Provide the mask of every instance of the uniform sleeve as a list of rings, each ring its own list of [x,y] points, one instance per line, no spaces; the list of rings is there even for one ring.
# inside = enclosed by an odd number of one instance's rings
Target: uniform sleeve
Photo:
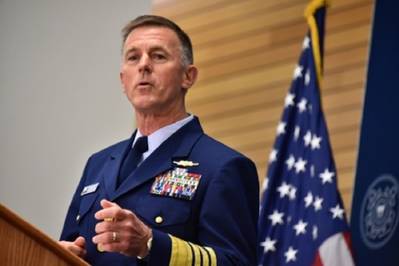
[[[257,235],[257,225],[259,205],[259,189],[257,173],[254,165],[248,158],[238,157],[223,165],[217,172],[216,176],[212,177],[205,194],[200,213],[198,224],[198,243],[192,243],[153,229],[153,242],[148,264],[153,265],[187,266],[196,265],[256,265]]]
[[[87,161],[82,177],[76,190],[74,194],[66,216],[63,228],[61,233],[60,240],[73,241],[79,236],[79,231],[78,222],[79,218],[80,194],[83,188],[87,174],[88,168],[91,158]]]

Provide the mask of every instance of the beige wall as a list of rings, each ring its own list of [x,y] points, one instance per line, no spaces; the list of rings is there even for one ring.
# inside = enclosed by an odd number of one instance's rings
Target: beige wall
[[[188,1],[170,0],[153,0],[153,13],[166,16],[174,20],[186,30],[192,38],[195,51],[195,60],[200,69],[199,81],[189,94],[188,99],[189,110],[199,116],[206,131],[212,136],[237,149],[255,161],[261,182],[266,172],[267,159],[275,138],[275,130],[282,113],[284,97],[288,91],[294,67],[297,62],[307,27],[303,12],[308,1],[302,0],[281,0],[277,1],[251,0],[247,1],[233,0],[192,0]],[[337,167],[340,187],[346,209],[350,212],[361,114],[373,3],[371,0],[334,0],[328,12],[326,23],[325,54],[325,72],[322,90],[322,99]]]
[[[134,127],[132,108],[122,92],[119,79],[121,37],[120,30],[126,22],[140,14],[150,12],[150,2],[143,0],[122,0],[117,2],[105,0],[71,1],[55,0],[0,0],[0,202],[52,237],[58,239],[68,207],[82,173],[86,161],[91,154],[130,135]]]

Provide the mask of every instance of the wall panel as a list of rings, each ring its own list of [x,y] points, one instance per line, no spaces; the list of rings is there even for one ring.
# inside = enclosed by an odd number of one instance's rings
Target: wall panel
[[[298,58],[307,27],[303,12],[308,1],[302,0],[286,0],[274,1],[254,0],[244,1],[232,0],[192,0],[188,1],[168,0],[153,0],[153,13],[166,16],[174,20],[186,30],[192,38],[195,51],[195,61],[200,70],[199,80],[189,93],[188,98],[189,111],[199,116],[208,134],[237,149],[256,162],[261,183],[265,175],[268,156],[275,138],[275,130],[283,109],[283,101],[290,84],[293,70]],[[361,110],[363,101],[365,76],[373,0],[334,0],[328,11],[326,26],[325,51],[325,71],[322,92],[322,99],[337,167],[339,187],[343,197],[346,209],[350,212]]]

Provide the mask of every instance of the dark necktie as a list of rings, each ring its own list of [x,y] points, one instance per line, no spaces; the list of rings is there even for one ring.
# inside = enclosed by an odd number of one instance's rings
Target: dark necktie
[[[144,151],[145,153],[148,149],[148,143],[147,136],[142,136],[137,139],[133,147],[129,151],[123,162],[122,167],[121,167],[118,179],[118,187],[122,184],[127,177],[136,169],[139,163],[142,158]]]

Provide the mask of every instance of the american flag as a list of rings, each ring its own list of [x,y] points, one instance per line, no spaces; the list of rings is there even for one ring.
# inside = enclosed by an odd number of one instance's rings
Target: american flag
[[[325,5],[324,1],[312,1],[304,12],[309,25],[309,32],[304,39],[300,59],[294,71],[291,87],[285,98],[284,109],[282,118],[277,127],[275,143],[269,157],[268,175],[264,181],[263,191],[259,220],[258,265],[354,265],[349,245],[349,231],[341,198],[337,189],[336,170],[329,141],[327,129],[321,106],[319,88],[321,81],[322,54],[324,27]]]

